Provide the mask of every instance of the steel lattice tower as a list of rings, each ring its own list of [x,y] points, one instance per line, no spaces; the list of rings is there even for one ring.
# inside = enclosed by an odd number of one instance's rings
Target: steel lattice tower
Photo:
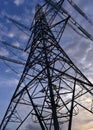
[[[21,128],[22,129],[25,122],[30,118],[33,118],[29,120],[34,120],[34,122],[38,123],[40,128],[43,130],[59,130],[63,129],[62,125],[66,123],[66,128],[64,129],[71,130],[72,122],[72,117],[78,114],[77,105],[81,106],[84,109],[92,113],[92,106],[90,109],[80,103],[80,101],[81,97],[85,95],[87,93],[91,96],[93,96],[92,89],[93,91],[93,86],[90,82],[74,64],[61,47],[58,42],[57,37],[55,37],[55,33],[52,32],[49,23],[48,23],[46,18],[46,14],[43,10],[40,5],[37,5],[36,10],[34,23],[30,39],[30,43],[27,47],[30,51],[25,67],[17,87],[5,114],[5,115],[0,126],[0,130],[6,130],[13,127],[13,130],[17,130]],[[70,17],[71,16],[68,16],[60,22],[56,23],[58,24],[62,23],[61,30],[61,36],[63,32],[68,21]],[[52,19],[57,15],[53,15]],[[56,10],[54,14],[57,14]]]

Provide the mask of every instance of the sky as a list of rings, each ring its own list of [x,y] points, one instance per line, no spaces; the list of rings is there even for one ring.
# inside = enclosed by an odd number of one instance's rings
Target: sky
[[[27,42],[29,38],[30,32],[25,29],[24,28],[25,32],[29,35],[27,35],[21,31],[11,22],[3,16],[7,16],[15,19],[28,27],[28,28],[31,27],[31,22],[32,22],[35,11],[35,7],[38,2],[43,4],[43,0],[0,0],[0,40],[6,41],[11,44],[16,46],[17,47],[25,48]],[[77,35],[76,33],[67,26],[67,28],[64,32],[62,40],[60,44],[65,51],[80,70],[86,75],[89,80],[93,83],[93,56],[93,41],[90,40]],[[23,69],[23,65],[18,65],[8,62],[1,60],[0,61],[0,123],[8,106],[10,100],[13,94],[18,82]],[[28,55],[27,53],[18,51],[17,53],[17,50],[7,46],[7,47],[2,44],[0,44],[0,56],[4,56],[15,59],[20,61],[25,62]],[[65,7],[73,17],[73,18],[77,21],[93,36],[93,28],[91,24],[81,16],[73,9],[69,6],[70,5],[65,3]],[[76,4],[78,4],[83,11],[87,14],[88,18],[92,20],[93,22],[93,1],[91,0],[90,1],[84,0],[75,0]],[[89,114],[82,110],[80,115],[83,120],[83,116],[85,113],[87,119],[82,122],[80,126],[77,127],[77,123],[74,130],[79,130],[80,128],[86,130],[93,130],[93,126],[91,120],[92,122],[93,118]],[[35,126],[31,126],[28,123],[27,128],[28,130],[31,128],[34,130],[38,128],[32,128]],[[75,119],[79,121],[77,122],[80,123],[79,119]]]

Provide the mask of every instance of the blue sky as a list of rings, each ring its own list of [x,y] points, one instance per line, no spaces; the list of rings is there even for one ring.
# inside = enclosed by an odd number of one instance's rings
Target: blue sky
[[[0,31],[0,40],[2,40],[6,41],[11,44],[16,46],[19,47],[25,48],[29,37],[22,32],[11,22],[4,18],[4,15],[6,15],[17,20],[22,23],[28,27],[30,28],[34,13],[34,9],[36,5],[38,2],[38,0],[31,0],[33,1],[27,0],[0,0]],[[23,66],[18,65],[10,63],[0,60],[0,123],[2,119],[6,110],[8,106],[10,100],[12,96],[17,85],[19,79],[23,69]],[[10,47],[5,47],[4,45],[0,44],[0,55],[3,56],[10,57],[17,60],[18,59],[22,59],[21,62],[24,58],[24,61],[27,57],[27,54],[22,52],[18,51],[17,50]],[[11,71],[12,70],[8,68],[11,66],[16,72],[17,70],[18,74]],[[41,3],[42,1],[40,0],[39,2]],[[17,52],[17,56],[15,55]],[[7,65],[8,63],[8,67]]]
[[[23,48],[25,48],[29,37],[22,32],[14,25],[11,22],[4,18],[4,15],[6,15],[13,18],[29,27],[31,26],[31,22],[33,18],[34,13],[34,9],[36,5],[38,2],[42,4],[43,0],[0,0],[0,40],[4,40],[8,42],[13,45]],[[61,45],[70,57],[72,60],[81,70],[88,78],[92,83],[93,81],[93,41],[81,37],[76,34],[68,27],[67,28],[64,33],[63,38],[63,42],[62,40]],[[0,60],[0,116],[1,114],[0,120],[0,122],[5,112],[10,100],[17,85],[21,73],[23,69],[23,66],[21,65],[17,65]],[[27,57],[27,54],[16,50],[9,47],[6,48],[4,45],[0,44],[0,55],[8,57],[22,61],[24,60],[24,63]],[[85,20],[76,12],[74,12],[74,10],[69,5],[64,5],[66,9],[70,10],[70,14],[90,33],[93,35],[93,25],[90,24]],[[93,20],[93,1],[82,0],[76,0],[75,2],[79,5],[81,9],[82,8],[92,22]],[[93,130],[91,127],[93,127],[93,125],[89,123],[89,125],[88,123],[85,129],[82,124],[81,128],[84,128],[84,130]],[[12,71],[9,66],[10,66],[19,73],[17,73],[17,74]],[[30,32],[26,32],[29,34],[30,34]],[[15,55],[16,53],[17,51],[17,56]],[[79,127],[78,129],[75,130],[79,130]],[[29,127],[31,126],[26,126]],[[77,14],[77,18],[76,16]]]
[[[31,25],[31,21],[33,17],[35,5],[36,5],[37,1],[33,2],[35,1],[25,0],[7,0],[1,0],[0,3],[0,15],[1,13],[0,20],[0,40],[3,40],[9,42],[9,43],[19,47],[25,48],[28,38],[28,36],[27,36],[16,28],[13,24],[4,18],[4,15],[8,15],[7,16],[16,18],[18,21],[22,21],[23,24],[26,24],[27,27],[30,27]],[[1,117],[4,115],[6,109],[12,96],[18,82],[20,75],[17,74],[11,71],[4,61],[0,60],[0,83],[0,113]],[[13,50],[10,48],[6,48],[4,45],[0,44],[0,55],[7,56],[7,57],[11,57],[15,59],[19,59],[18,58],[20,54],[20,52],[18,52],[18,57],[17,57],[14,55],[12,55],[14,53],[16,53],[16,50],[14,48]],[[16,65],[14,64],[8,63],[9,66],[13,66],[11,67],[20,73],[20,70],[22,73],[23,67],[23,66]],[[21,57],[21,58],[26,57],[26,54],[24,52]],[[0,117],[0,122],[1,120],[1,118]],[[12,50],[12,53],[11,52]]]

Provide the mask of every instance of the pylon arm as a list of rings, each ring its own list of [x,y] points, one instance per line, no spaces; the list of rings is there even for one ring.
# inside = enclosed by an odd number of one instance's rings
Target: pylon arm
[[[78,30],[84,34],[85,36],[91,40],[93,40],[93,36],[90,34],[81,26],[80,25],[79,23],[74,20],[76,19],[72,18],[72,16],[68,13],[67,9],[66,11],[63,7],[59,8],[61,7],[56,3],[51,0],[46,0],[47,4],[48,3],[55,9],[60,13],[62,14],[62,18],[64,16],[65,17],[70,16],[69,22],[68,23],[75,26]]]
[[[76,5],[78,4],[75,4],[72,0],[68,0],[68,1],[74,9],[80,13],[89,23],[93,25],[93,23],[87,16],[81,9],[82,8],[78,8],[80,7]]]

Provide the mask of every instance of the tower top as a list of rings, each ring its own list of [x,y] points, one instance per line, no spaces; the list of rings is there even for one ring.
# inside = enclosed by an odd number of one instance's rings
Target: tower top
[[[40,18],[41,16],[42,18],[43,13],[42,6],[39,4],[37,4],[35,10],[35,20],[39,20]]]

